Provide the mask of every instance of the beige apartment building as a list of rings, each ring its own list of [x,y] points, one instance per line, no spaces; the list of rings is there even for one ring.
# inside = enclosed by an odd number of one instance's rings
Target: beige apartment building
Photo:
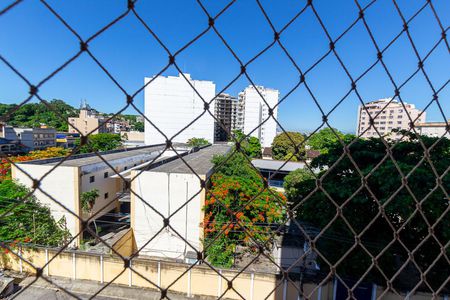
[[[392,139],[397,139],[401,137],[401,134],[391,133],[395,129],[399,130],[403,129],[408,130],[410,121],[408,114],[415,123],[425,123],[426,113],[416,108],[414,104],[404,103],[404,107],[399,101],[386,98],[366,103],[364,106],[360,105],[358,111],[358,123],[356,133],[362,138],[369,138],[382,136],[391,138]],[[374,120],[374,124],[370,127],[370,115]]]
[[[94,134],[110,132],[106,125],[106,120],[104,117],[100,116],[92,109],[90,107],[85,101],[80,107],[79,118],[73,117],[68,118],[68,133],[80,133],[86,135],[90,133]]]

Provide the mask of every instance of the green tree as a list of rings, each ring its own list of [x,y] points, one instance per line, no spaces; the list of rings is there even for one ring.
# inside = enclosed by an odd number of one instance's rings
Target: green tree
[[[297,132],[283,132],[275,137],[272,143],[272,148],[273,158],[279,160],[285,160],[289,159],[292,161],[296,161],[300,160],[304,157],[305,149],[303,142],[304,141],[304,137],[301,133]],[[296,148],[299,150],[296,152]]]
[[[335,144],[339,142],[339,138],[346,144],[351,140],[355,138],[355,136],[350,134],[344,134],[338,130],[333,128],[333,129],[327,127],[315,133],[308,139],[307,143],[311,149],[315,150],[320,151],[321,154],[326,154],[330,147],[334,147]]]
[[[96,201],[99,196],[99,191],[96,189],[92,189],[92,190],[85,192],[82,193],[80,199],[81,197],[81,202],[82,210],[87,213],[90,213],[95,204]]]
[[[313,160],[312,166],[324,170],[320,173],[322,189],[317,189],[317,181],[307,176],[302,180],[287,183],[289,202],[293,205],[299,204],[297,211],[298,218],[320,228],[330,225],[319,239],[316,246],[332,265],[351,251],[339,264],[337,268],[338,274],[358,278],[368,270],[372,262],[370,255],[374,257],[386,249],[376,261],[387,277],[391,278],[408,259],[408,253],[405,248],[414,252],[414,259],[421,271],[430,268],[425,277],[434,289],[441,285],[448,275],[448,262],[434,259],[442,252],[438,242],[444,245],[450,240],[450,217],[447,212],[449,203],[448,194],[450,190],[450,176],[447,172],[450,165],[450,140],[444,139],[438,142],[437,138],[421,137],[421,141],[411,135],[408,141],[399,142],[392,150],[392,155],[396,162],[389,158],[385,159],[386,148],[381,139],[357,140],[349,149],[353,162],[346,156],[342,157],[343,149],[339,142],[329,146],[327,152]],[[410,288],[420,281],[419,271],[410,263],[395,283]],[[385,284],[384,277],[375,269],[371,269],[366,279]],[[370,254],[358,246],[351,250],[356,238],[352,230],[361,235],[360,240]],[[422,144],[429,149],[429,155],[432,165],[425,159]],[[329,272],[329,265],[322,260],[321,267],[322,271]],[[433,239],[429,238],[429,224],[433,224]],[[437,185],[435,171],[442,176],[440,185]],[[392,239],[396,234],[403,244]],[[406,181],[402,179],[399,170],[407,177]],[[446,255],[450,255],[450,249],[445,249]],[[341,211],[342,217],[334,218]],[[361,176],[367,176],[364,181]],[[336,204],[342,208],[337,209]]]
[[[309,187],[305,188],[302,183],[308,180],[312,180],[315,178],[312,172],[308,169],[298,169],[289,173],[284,179],[284,184],[285,194],[288,199],[298,199],[298,198],[302,199],[306,196],[309,191]]]
[[[258,172],[250,163],[248,159],[241,152],[237,152],[231,155],[217,155],[213,157],[212,161],[215,167],[215,172],[224,176],[235,176],[240,177],[247,178],[253,181],[263,183],[261,175]]]
[[[43,205],[33,196],[28,196],[25,200],[21,200],[31,191],[25,187],[11,180],[3,180],[0,184],[0,215],[3,215],[0,219],[0,241],[5,242],[18,241],[40,245],[51,246],[60,246],[70,239],[70,232],[66,229],[65,218],[56,221],[51,214],[50,210],[47,206]]]
[[[273,233],[272,227],[267,225],[272,224],[275,229],[282,223],[285,217],[284,207],[286,199],[284,195],[273,190],[269,191],[265,186],[257,171],[252,168],[242,153],[236,153],[225,156],[216,156],[213,160],[215,167],[215,173],[210,177],[204,209],[205,215],[203,222],[205,237],[204,243],[208,261],[218,267],[231,267],[233,263],[237,245],[243,247],[251,253],[258,244],[265,244],[270,247],[270,239]]]
[[[210,144],[207,140],[203,138],[199,138],[193,137],[194,138],[190,138],[187,142],[188,145],[192,147],[199,147],[204,146]]]
[[[88,136],[88,140],[86,144],[80,147],[80,153],[89,153],[97,151],[104,151],[113,150],[119,148],[122,144],[120,135],[116,134],[106,133],[101,133],[97,134],[93,134]],[[80,146],[80,140],[76,141],[76,146]]]
[[[133,127],[133,128],[135,131],[144,132],[144,123],[142,122],[136,122],[132,125]]]
[[[262,148],[260,142],[258,138],[252,136],[248,137],[241,131],[236,129],[233,133],[235,138],[240,144],[243,151],[249,158],[261,158],[262,156]]]

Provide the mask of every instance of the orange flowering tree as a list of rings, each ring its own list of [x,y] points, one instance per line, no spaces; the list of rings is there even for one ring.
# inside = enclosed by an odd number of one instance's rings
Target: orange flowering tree
[[[50,158],[64,156],[68,155],[71,151],[69,149],[65,149],[61,147],[51,147],[44,150],[40,150],[30,151],[27,155],[19,156],[15,156],[9,157],[9,160],[2,158],[0,162],[0,181],[11,179],[11,165],[10,161],[19,163],[22,162],[40,159]]]
[[[229,170],[220,170],[210,178],[210,183],[204,207],[204,218],[203,223],[205,240],[203,245],[208,246],[206,253],[209,261],[216,266],[231,267],[236,247],[242,246],[250,251],[256,249],[257,244],[270,243],[269,239],[273,233],[285,220],[284,206],[286,199],[283,194],[265,189],[262,180],[254,180],[258,175],[255,170],[249,168],[241,174],[227,175]],[[233,168],[232,164],[239,162],[244,163],[238,158],[230,161],[223,169]],[[237,167],[242,169],[242,164]]]

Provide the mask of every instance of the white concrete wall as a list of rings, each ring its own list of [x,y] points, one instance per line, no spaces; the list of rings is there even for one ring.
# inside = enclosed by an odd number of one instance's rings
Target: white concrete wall
[[[77,168],[71,167],[59,166],[44,178],[41,183],[41,189],[65,206],[69,210],[77,214],[77,209],[74,204],[78,202],[76,190],[78,189],[76,179],[78,175]],[[63,215],[66,219],[68,229],[73,236],[78,233],[78,228],[76,224],[76,218],[69,212],[39,190],[36,190],[34,194],[39,201],[49,207],[53,216],[58,221]],[[36,179],[40,178],[54,166],[47,165],[18,164],[18,166],[28,173],[32,177]],[[31,179],[14,166],[12,172],[13,179],[31,189],[32,187],[32,183]]]
[[[180,75],[178,76],[159,76],[145,88],[145,115],[150,120],[169,138],[170,138],[186,126],[204,111],[204,103],[184,78]],[[204,138],[212,143],[214,140],[214,118],[207,113],[174,138],[172,141],[185,143],[189,139],[193,137]],[[197,91],[198,91],[205,101],[209,102],[215,95],[215,84],[210,81],[191,80],[189,74],[185,74]],[[163,143],[167,140],[147,121],[145,121],[145,143],[149,145]],[[214,112],[214,100],[210,105],[211,112]],[[152,78],[145,78],[146,85]]]
[[[151,160],[157,156],[159,152],[155,151],[155,153],[151,155],[139,155],[131,157],[113,160],[109,160],[108,162],[114,169],[113,171],[106,163],[102,162],[90,165],[84,166],[80,168],[81,178],[81,189],[80,194],[95,189],[99,190],[99,196],[96,201],[91,213],[94,214],[101,210],[101,212],[95,217],[97,218],[114,209],[118,203],[118,199],[114,200],[116,194],[123,191],[124,183],[120,177],[114,178],[109,178],[112,176]],[[174,154],[170,151],[166,151],[160,158],[171,156]],[[94,175],[94,182],[90,183],[90,177]],[[108,172],[107,178],[105,178],[105,172]],[[105,193],[108,193],[108,197],[105,199]]]
[[[450,138],[450,133],[446,131],[445,125],[437,126],[421,126],[419,125],[415,128],[417,128],[417,131],[419,134],[431,137],[441,137],[443,136],[447,138]]]
[[[104,178],[104,173],[108,171],[108,177],[115,174],[106,164],[102,164],[104,168],[103,168],[94,172],[89,168],[91,168],[96,165],[83,167],[82,166],[82,174],[80,179],[81,183],[80,197],[82,193],[97,189],[99,196],[96,200],[93,208],[90,214],[94,214],[101,211],[96,217],[97,218],[114,209],[115,209],[118,202],[117,200],[113,200],[118,192],[123,190],[123,184],[120,178],[116,179],[112,178]],[[90,176],[94,176],[94,182],[90,182]],[[108,193],[108,198],[105,198],[105,193]],[[118,168],[119,172],[123,170]],[[88,214],[83,216],[88,217]]]
[[[244,100],[244,133],[248,134],[258,126],[256,130],[251,133],[251,136],[257,137],[260,140],[262,147],[271,147],[272,142],[276,135],[277,124],[273,118],[271,118],[262,125],[263,126],[258,127],[269,115],[268,112],[269,107],[265,104],[264,100],[265,100],[272,109],[278,102],[279,95],[279,91],[258,86],[259,93],[253,86],[249,86],[244,91],[240,93],[240,97]],[[275,107],[273,113],[274,118],[277,119],[278,115],[278,107]],[[264,98],[264,99],[260,96],[260,93]]]
[[[200,183],[198,179],[195,175],[189,174],[166,173],[146,171],[141,174],[132,184],[133,191],[164,216],[168,217],[185,203],[200,190]],[[144,255],[184,259],[186,251],[195,251],[200,249],[200,245],[201,229],[200,224],[202,216],[201,210],[203,203],[201,193],[194,197],[191,201],[173,216],[170,219],[170,225],[196,249],[193,249],[178,236],[175,232],[168,228],[166,228],[153,239],[140,253]],[[138,249],[144,246],[163,226],[163,218],[160,216],[140,199],[132,194],[131,216],[133,229]]]

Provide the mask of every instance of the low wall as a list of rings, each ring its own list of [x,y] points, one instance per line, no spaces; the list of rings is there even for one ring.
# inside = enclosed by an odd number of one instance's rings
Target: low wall
[[[231,270],[219,270],[215,271],[205,265],[196,265],[189,270],[190,265],[186,264],[138,257],[132,260],[131,269],[124,269],[124,263],[118,256],[104,255],[75,251],[66,251],[58,254],[54,249],[23,249],[21,252],[22,257],[37,268],[43,268],[43,275],[96,281],[102,283],[107,283],[111,281],[116,284],[135,287],[155,289],[159,286],[166,289],[170,292],[185,294],[187,296],[203,296],[216,298],[225,293],[221,298],[228,299],[271,299],[275,300],[298,299],[299,284],[284,280],[280,280],[275,274],[266,274],[254,272],[239,272]],[[333,281],[330,281],[324,285],[304,284],[303,289],[305,295],[311,295],[308,299],[327,300],[335,300],[335,291]],[[0,256],[0,267],[21,272],[35,273],[35,269],[26,262],[19,259],[13,253],[5,253]],[[405,299],[406,295],[399,296],[390,292],[385,293],[383,288],[374,286],[371,297],[373,299],[379,298],[390,300]],[[420,300],[431,299],[433,295],[416,293],[408,299]],[[236,291],[227,290],[228,284],[225,279],[233,279],[232,286]]]

